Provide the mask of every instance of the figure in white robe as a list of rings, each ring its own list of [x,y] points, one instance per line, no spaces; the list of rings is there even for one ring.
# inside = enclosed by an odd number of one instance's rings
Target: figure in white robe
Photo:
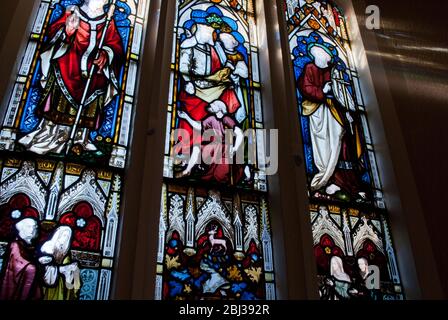
[[[314,163],[318,172],[312,177],[311,188],[314,192],[324,188],[327,195],[333,195],[342,189],[350,195],[356,198],[365,198],[365,194],[361,189],[361,185],[359,173],[362,152],[360,130],[352,116],[354,109],[354,102],[343,80],[336,77],[340,74],[336,69],[332,68],[331,63],[333,59],[332,54],[328,48],[320,44],[314,43],[309,47],[309,52],[314,61],[306,65],[298,82],[298,86],[303,96],[302,105],[302,115],[309,118],[309,122],[313,156]]]

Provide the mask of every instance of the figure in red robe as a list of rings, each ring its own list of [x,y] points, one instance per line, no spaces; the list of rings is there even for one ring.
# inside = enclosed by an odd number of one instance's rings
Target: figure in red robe
[[[8,257],[0,289],[0,300],[36,300],[41,298],[42,294],[39,285],[37,267],[37,260],[35,256],[35,248],[33,242],[38,234],[38,225],[37,221],[38,215],[37,210],[30,208],[21,211],[16,210],[11,213],[14,215],[16,214],[22,217],[15,225],[16,232],[17,236],[14,241],[10,244]]]
[[[80,128],[75,137],[75,144],[79,144],[85,151],[96,151],[97,149],[89,139],[89,130],[97,130],[102,124],[102,114],[105,108],[118,93],[119,88],[117,76],[123,63],[123,49],[121,39],[113,19],[105,31],[107,15],[104,10],[107,0],[84,0],[83,6],[70,6],[63,16],[50,25],[47,36],[49,40],[41,56],[41,70],[42,74],[41,83],[43,89],[42,96],[36,112],[42,119],[37,129],[19,140],[27,149],[38,154],[55,153],[61,153],[65,147],[86,87],[89,70],[95,65],[95,70],[86,97],[86,102],[82,112],[78,128]],[[95,59],[102,34],[105,33],[104,45],[97,59]]]

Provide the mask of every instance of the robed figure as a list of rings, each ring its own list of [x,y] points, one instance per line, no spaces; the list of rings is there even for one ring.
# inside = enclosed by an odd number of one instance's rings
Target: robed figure
[[[6,266],[3,277],[0,282],[0,300],[37,300],[41,298],[42,294],[41,289],[39,285],[37,261],[35,254],[34,240],[38,234],[37,211],[30,208],[24,210],[23,218],[16,223],[15,227],[17,235],[15,239],[10,245],[8,252],[8,257]]]
[[[69,7],[63,16],[49,26],[48,34],[48,40],[41,55],[41,83],[43,90],[36,114],[43,119],[35,130],[19,140],[27,149],[38,154],[57,153],[63,152],[72,130],[86,87],[89,70],[95,65],[95,71],[86,95],[85,104],[83,108],[74,141],[86,151],[97,151],[96,147],[89,139],[90,131],[99,129],[102,124],[103,112],[105,108],[117,94],[119,89],[117,77],[123,62],[123,49],[121,39],[113,19],[105,31],[107,15],[105,9],[108,0],[84,0],[83,5]],[[96,59],[99,43],[104,32],[105,35],[104,45]]]
[[[64,225],[57,227],[50,239],[43,244],[41,248],[41,256],[38,261],[42,264],[43,272],[44,293],[43,300],[77,300],[79,297],[79,291],[81,287],[81,283],[80,270],[77,261],[72,261],[70,252],[73,233],[71,227]]]
[[[230,67],[222,64],[216,46],[216,41],[217,37],[215,29],[210,26],[202,24],[196,24],[191,27],[191,31],[186,32],[188,37],[181,44],[179,69],[182,75],[181,88],[178,98],[181,107],[194,121],[201,121],[208,116],[207,106],[215,100],[221,100],[227,107],[227,113],[232,114],[236,112],[240,106],[240,102],[232,86],[232,82],[230,78],[232,71]],[[190,136],[190,146],[199,141],[193,141],[193,127],[186,121],[180,118],[178,127],[187,131]]]

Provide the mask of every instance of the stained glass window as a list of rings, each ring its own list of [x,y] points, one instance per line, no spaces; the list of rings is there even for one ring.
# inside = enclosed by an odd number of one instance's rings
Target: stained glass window
[[[254,11],[255,1],[220,1],[178,0],[176,10],[168,108],[164,171],[164,185],[162,194],[156,291],[156,299],[275,299],[275,294],[272,249],[268,207],[266,174],[263,168],[264,154],[261,130],[263,126],[261,83],[258,61],[257,26]],[[225,159],[234,159],[237,150],[243,150],[242,157],[245,161],[226,162]],[[205,137],[207,131],[214,133],[212,140]],[[204,161],[208,154],[212,161]]]
[[[0,233],[1,299],[83,299],[109,299],[113,269],[116,261],[116,241],[120,218],[120,194],[130,139],[134,104],[147,0],[42,0],[36,14],[3,119],[0,135]]]
[[[341,9],[331,0],[285,0],[285,7],[290,48],[296,84],[296,89],[308,181],[311,220],[321,299],[403,299],[403,293],[391,238],[378,168],[376,163],[374,145],[370,134],[367,117],[369,106],[364,104],[359,77],[353,57],[344,15]]]

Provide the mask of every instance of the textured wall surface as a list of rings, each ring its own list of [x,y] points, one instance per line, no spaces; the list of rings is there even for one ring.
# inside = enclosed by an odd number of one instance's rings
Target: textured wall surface
[[[0,20],[0,49],[4,44],[4,42],[6,34],[8,30],[9,25],[13,17],[13,14],[16,9],[18,2],[16,1],[2,1],[2,6],[1,10],[6,13],[7,12],[11,14],[3,14],[1,19]]]

